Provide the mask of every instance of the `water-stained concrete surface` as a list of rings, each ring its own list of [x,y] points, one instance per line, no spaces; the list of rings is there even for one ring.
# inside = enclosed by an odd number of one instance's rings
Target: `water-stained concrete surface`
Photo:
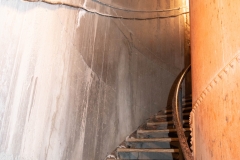
[[[137,21],[108,18],[70,7],[40,3],[32,3],[15,0],[0,0],[0,51],[0,159],[56,160],[61,159],[97,160],[102,159],[110,152],[130,133],[134,130],[148,117],[167,105],[167,99],[172,83],[184,64],[184,16],[172,18]],[[164,9],[184,5],[179,1],[156,1],[149,3],[140,1],[122,2],[110,2],[115,5],[131,7],[137,9]],[[91,1],[78,1],[100,12],[106,12],[110,14],[119,14],[123,16],[136,16],[132,12],[127,14],[122,11],[116,11]],[[166,15],[176,12],[162,13]],[[154,14],[147,14],[148,17]]]

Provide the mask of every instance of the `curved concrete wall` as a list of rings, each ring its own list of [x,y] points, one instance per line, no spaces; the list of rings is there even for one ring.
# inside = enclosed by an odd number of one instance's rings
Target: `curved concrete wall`
[[[33,160],[38,159],[61,160],[70,159],[74,160],[78,159],[83,160],[104,159],[125,137],[139,126],[148,117],[167,105],[168,94],[175,77],[183,67],[184,51],[184,21],[183,16],[172,18],[138,21],[134,21],[108,18],[69,7],[39,3],[30,3],[17,0],[0,0],[0,105],[0,159],[28,159]],[[162,9],[182,6],[181,1],[153,1],[149,3],[138,1],[128,1],[130,7],[136,7],[133,9]],[[86,7],[102,12],[110,14],[129,16],[140,16],[133,14],[127,14],[119,11],[115,11],[91,1],[71,1],[71,3],[81,3]],[[128,6],[120,3],[111,3],[120,6]],[[146,16],[154,16],[157,14],[147,14]],[[175,14],[171,12],[163,15]]]
[[[240,75],[240,40],[238,36],[240,30],[239,28],[240,24],[239,9],[240,2],[236,0],[232,1],[222,0],[211,1],[205,0],[192,0],[190,4],[191,22],[192,73],[193,97],[194,108],[191,116],[193,129],[194,156],[196,160],[206,159],[207,160],[215,160],[238,159],[240,158],[239,148],[238,146],[240,134],[239,129],[240,114],[239,105],[240,101],[239,97],[240,93],[239,87]]]

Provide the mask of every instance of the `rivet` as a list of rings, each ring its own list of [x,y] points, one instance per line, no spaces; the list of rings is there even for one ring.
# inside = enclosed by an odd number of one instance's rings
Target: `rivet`
[[[192,108],[192,110],[195,110],[197,107],[195,104]]]
[[[199,105],[200,103],[200,101],[198,99],[196,103]]]
[[[206,96],[206,95],[202,93],[201,96],[203,100]]]
[[[206,91],[204,89],[203,93],[206,97]]]
[[[224,69],[224,71],[226,74],[229,72],[229,66],[225,66],[227,67]]]
[[[230,62],[229,66],[230,64],[230,67],[234,68],[233,67],[235,66],[235,62],[237,61],[233,60],[234,61]]]
[[[221,80],[223,77],[223,75],[221,71],[218,75],[218,76]]]
[[[215,86],[215,82],[213,81],[210,83],[211,87],[214,87]]]
[[[217,76],[214,80],[214,81],[216,84],[220,81],[219,80]]]
[[[204,91],[206,92],[206,93],[210,91],[210,89],[209,91],[206,87]]]
[[[211,88],[210,84],[208,87],[207,85],[207,91],[210,92]]]

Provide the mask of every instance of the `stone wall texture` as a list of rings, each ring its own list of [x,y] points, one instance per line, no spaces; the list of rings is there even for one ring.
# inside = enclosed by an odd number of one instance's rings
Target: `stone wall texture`
[[[0,0],[0,159],[7,160],[95,160],[104,159],[109,153],[147,118],[167,106],[168,95],[173,82],[184,66],[184,15],[172,18],[145,20],[127,20],[110,18],[87,12],[83,10],[61,5],[53,5],[40,2],[27,2],[19,0]],[[118,7],[126,7],[131,9],[146,10],[166,9],[184,6],[184,2],[176,0],[152,0],[151,2],[138,0],[130,1],[104,1]],[[183,10],[159,13],[130,13],[116,10],[92,1],[72,1],[68,3],[81,4],[85,7],[103,13],[128,17],[139,17],[164,16],[179,13]]]

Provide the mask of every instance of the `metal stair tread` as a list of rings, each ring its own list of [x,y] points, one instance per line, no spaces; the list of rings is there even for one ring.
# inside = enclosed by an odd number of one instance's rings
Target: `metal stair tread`
[[[165,124],[174,124],[174,122],[172,121],[164,121],[160,122],[147,122],[147,126],[153,126]],[[189,123],[189,120],[183,120],[183,123]]]
[[[142,149],[128,148],[119,148],[118,147],[117,152],[148,152],[161,153],[165,152],[166,153],[174,153],[179,152],[179,149]]]
[[[192,102],[185,102],[181,104],[183,105],[181,106],[192,105]]]
[[[182,101],[192,101],[192,97],[185,97],[187,98],[182,98]]]
[[[129,138],[125,140],[127,141],[125,142],[167,142],[178,141],[178,138]]]
[[[136,131],[138,132],[136,133],[141,133],[139,134],[144,133],[165,133],[168,132],[166,133],[172,132],[176,132],[176,129],[170,129],[156,130],[148,130],[140,129]],[[186,131],[190,131],[190,128],[183,128],[185,132]]]
[[[183,110],[181,111],[191,110],[193,108],[191,107],[186,107],[181,109]],[[165,113],[172,112],[172,109],[167,109],[163,112]]]
[[[155,115],[155,118],[159,118],[172,117],[174,115],[170,114],[164,114],[162,115]],[[184,113],[181,115],[185,116],[191,114],[189,112],[188,113]]]

